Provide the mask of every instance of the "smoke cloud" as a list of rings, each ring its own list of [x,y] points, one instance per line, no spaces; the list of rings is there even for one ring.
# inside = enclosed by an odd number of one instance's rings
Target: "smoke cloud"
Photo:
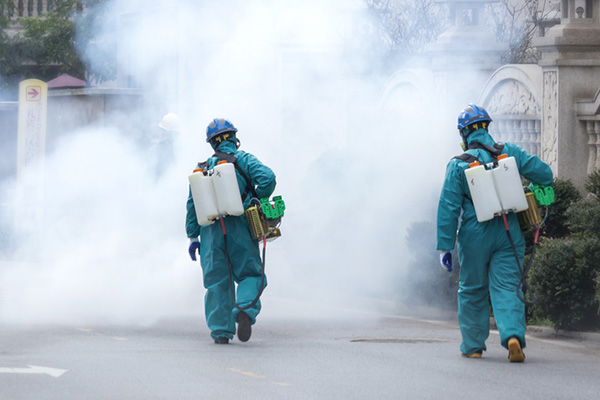
[[[189,260],[184,226],[187,178],[198,161],[205,160],[213,151],[204,139],[206,126],[213,117],[224,117],[235,123],[244,150],[252,153],[276,172],[278,183],[275,194],[282,194],[287,207],[281,228],[284,236],[268,244],[266,266],[270,284],[263,296],[266,316],[286,313],[276,298],[293,298],[305,303],[340,303],[360,307],[347,299],[358,296],[386,301],[403,300],[414,291],[407,283],[419,268],[428,269],[433,248],[406,245],[409,227],[416,222],[434,220],[445,164],[455,152],[454,120],[435,121],[437,114],[423,98],[400,92],[384,101],[381,94],[389,77],[377,71],[372,49],[353,45],[350,34],[362,1],[189,1],[134,1],[109,3],[110,12],[118,15],[117,28],[98,26],[100,36],[114,39],[120,77],[104,86],[120,87],[131,82],[144,90],[146,102],[129,120],[142,121],[132,130],[123,130],[123,115],[107,116],[104,125],[62,133],[46,157],[44,171],[43,225],[31,227],[29,234],[20,236],[12,257],[0,273],[0,291],[16,294],[14,300],[1,303],[0,319],[8,321],[148,323],[165,316],[202,313],[203,291],[200,265]],[[176,112],[182,118],[183,130],[175,135],[163,132],[156,126],[166,112]],[[461,105],[448,105],[453,117]],[[85,54],[90,61],[100,52]]]

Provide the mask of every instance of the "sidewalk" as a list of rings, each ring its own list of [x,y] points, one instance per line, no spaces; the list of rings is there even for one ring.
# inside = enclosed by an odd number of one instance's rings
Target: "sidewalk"
[[[581,332],[560,330],[556,330],[550,326],[544,326],[528,325],[526,328],[526,334],[536,337],[543,338],[556,338],[554,339],[566,338],[584,340],[600,343],[600,333],[592,332]],[[490,328],[497,329],[495,321],[492,316],[490,319]]]
[[[384,310],[391,314],[408,316],[420,319],[427,319],[444,321],[455,324],[458,329],[457,313],[453,311],[441,310],[435,308],[425,307],[410,308],[398,303],[378,301],[379,309]],[[526,334],[537,338],[560,339],[572,339],[589,341],[600,345],[600,332],[581,332],[560,330],[556,330],[551,326],[546,326],[528,325],[526,329]],[[490,329],[498,330],[493,317],[490,317]],[[382,304],[388,303],[386,309]]]
[[[575,339],[591,341],[595,342],[600,343],[600,333],[590,332],[579,332],[560,330],[556,331],[553,327],[545,326],[527,326],[526,333],[532,336],[538,337],[551,338],[558,338],[565,337]]]

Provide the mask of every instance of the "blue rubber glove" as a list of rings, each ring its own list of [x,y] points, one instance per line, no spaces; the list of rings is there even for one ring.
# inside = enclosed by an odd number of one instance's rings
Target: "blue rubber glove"
[[[445,251],[440,251],[440,262],[442,269],[447,270],[445,271],[451,272],[452,270],[452,256],[451,252]]]
[[[199,257],[200,242],[197,238],[195,239],[190,239],[190,243],[188,251],[192,260],[195,261],[197,260],[196,255],[197,252]]]

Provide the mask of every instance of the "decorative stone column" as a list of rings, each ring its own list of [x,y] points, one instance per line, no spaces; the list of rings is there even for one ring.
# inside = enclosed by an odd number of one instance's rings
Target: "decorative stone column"
[[[571,179],[577,188],[583,191],[584,182],[588,174],[588,164],[597,164],[590,157],[591,144],[596,142],[595,129],[589,129],[588,124],[577,117],[574,104],[580,100],[593,99],[600,85],[600,0],[587,0],[581,3],[574,0],[562,0],[561,7],[562,16],[560,25],[556,25],[547,31],[544,37],[535,38],[534,44],[541,53],[539,64],[543,71],[543,95],[541,155],[542,159],[550,164],[556,176],[565,179]]]

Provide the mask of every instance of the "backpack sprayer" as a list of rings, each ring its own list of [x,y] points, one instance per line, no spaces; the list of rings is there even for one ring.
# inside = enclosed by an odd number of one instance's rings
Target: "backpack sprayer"
[[[235,157],[231,156],[226,160],[221,161],[210,171],[205,163],[201,163],[197,169],[188,177],[197,219],[199,225],[210,225],[219,219],[223,233],[225,252],[230,283],[230,290],[232,301],[235,307],[242,311],[253,307],[261,296],[264,289],[266,250],[266,241],[275,239],[281,236],[279,226],[285,210],[285,204],[281,196],[275,196],[271,202],[268,197],[259,200],[255,197],[251,199],[251,204],[245,211],[240,193],[236,173],[236,168],[246,181],[248,190],[245,194],[249,192],[255,193],[254,189],[246,175],[237,165]],[[249,305],[242,307],[237,304],[235,300],[234,282],[227,245],[226,229],[224,221],[225,216],[241,216],[242,214],[246,215],[251,236],[256,240],[263,239],[261,289],[255,298]]]
[[[530,185],[526,190],[525,194],[529,208],[518,214],[519,221],[523,229],[529,226],[535,228],[534,242],[529,260],[525,267],[521,268],[514,244],[510,236],[505,215],[504,218],[505,226],[521,273],[522,277],[517,287],[517,295],[523,303],[532,306],[535,302],[535,298],[531,289],[526,282],[526,278],[533,261],[539,237],[539,232],[546,219],[549,206],[556,200],[552,186]],[[544,218],[541,217],[539,206],[546,206],[546,212]],[[525,294],[529,294],[531,301],[525,299]]]
[[[264,238],[268,241],[274,240],[282,235],[279,227],[285,208],[285,204],[281,196],[274,196],[271,202],[267,197],[259,200],[253,199],[253,203],[245,212],[251,234],[253,238],[258,240]]]
[[[520,223],[522,227],[530,226],[539,229],[543,224],[547,216],[542,217],[539,210],[539,206],[547,207],[555,202],[555,195],[552,186],[535,185],[531,184],[525,191],[526,198],[529,206],[528,209],[518,214]]]
[[[491,219],[498,215],[502,215],[506,231],[514,253],[522,277],[517,287],[517,295],[521,301],[527,305],[532,305],[535,301],[531,288],[526,284],[526,278],[532,263],[539,236],[539,231],[545,219],[540,216],[539,205],[548,206],[554,202],[554,192],[551,186],[531,185],[524,192],[520,176],[514,157],[510,157],[506,154],[499,154],[495,162],[483,165],[478,161],[470,163],[469,168],[465,170],[465,174],[478,221],[483,222]],[[510,232],[506,215],[510,212],[516,212],[522,227],[530,225],[536,228],[533,249],[528,264],[523,268]],[[530,294],[531,301],[525,300],[526,294]]]

